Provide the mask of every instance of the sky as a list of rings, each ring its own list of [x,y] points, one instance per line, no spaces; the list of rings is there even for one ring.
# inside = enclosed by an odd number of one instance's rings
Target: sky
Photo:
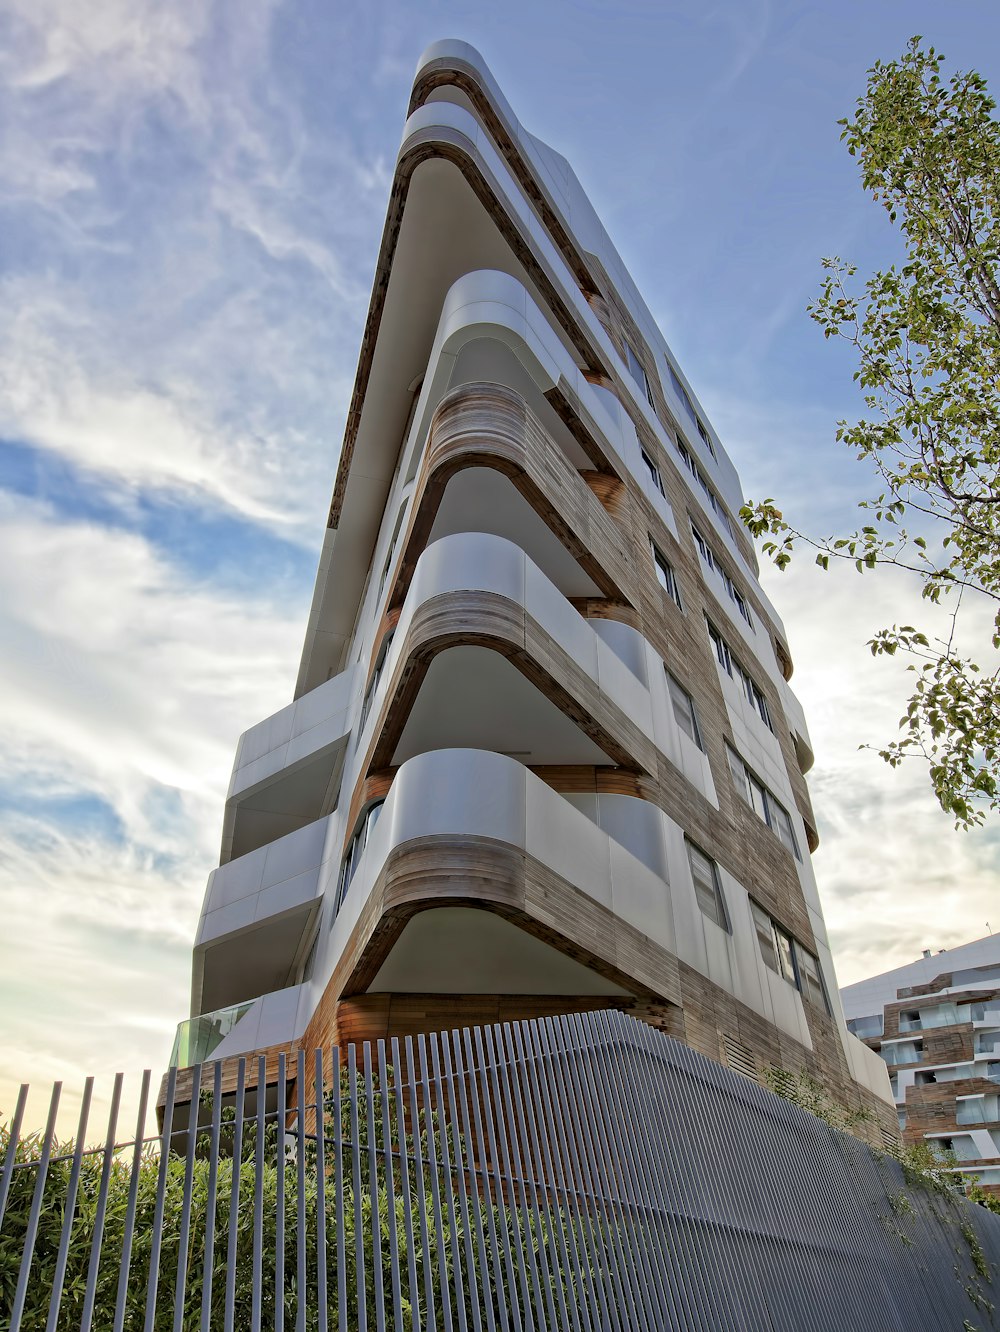
[[[825,341],[804,310],[819,288],[821,257],[838,253],[866,270],[898,257],[886,217],[863,195],[836,121],[850,112],[874,60],[896,57],[914,32],[947,54],[949,69],[977,68],[1000,90],[1000,11],[992,0],[845,0],[837,5],[786,0],[558,0],[504,3],[277,0],[0,0],[0,1115],[10,1110],[18,1082],[66,1081],[68,1108],[86,1073],[98,1074],[98,1107],[114,1070],[164,1069],[177,1022],[188,1014],[190,950],[207,875],[218,860],[223,802],[239,733],[290,701],[394,163],[415,64],[429,41],[458,36],[480,48],[523,124],[569,158],[741,473],[747,495],[773,498],[806,531],[849,529],[864,475],[834,438],[836,421],[859,410],[848,351]],[[814,859],[842,984],[1000,928],[998,826],[958,835],[917,767],[894,773],[861,744],[894,736],[906,684],[895,664],[873,660],[864,644],[884,624],[926,615],[910,587],[890,575],[821,574],[805,558],[764,580],[785,622],[817,757],[810,781],[822,845]],[[28,1120],[39,1123],[45,1108],[33,1093]]]

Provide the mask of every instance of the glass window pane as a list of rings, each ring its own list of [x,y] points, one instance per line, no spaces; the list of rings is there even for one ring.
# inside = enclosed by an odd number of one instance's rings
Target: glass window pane
[[[793,959],[793,946],[791,937],[775,923],[774,928],[774,936],[780,962],[779,973],[792,984],[796,984],[796,977]]]
[[[805,949],[797,945],[796,950],[802,993],[809,1000],[829,1012],[829,1008],[819,969],[817,959]]]
[[[767,795],[765,789],[757,779],[751,774],[749,780],[752,807],[762,821],[767,822]]]
[[[750,904],[762,959],[769,968],[776,973],[780,974],[779,962],[774,940],[771,918],[752,900]]]
[[[694,742],[701,750],[703,747],[693,702],[690,696],[668,672],[667,677],[673,712],[675,719],[680,727]]]
[[[790,818],[786,810],[770,796],[769,803],[772,826],[785,847],[797,858],[801,859]]]
[[[748,805],[751,801],[746,769],[741,758],[736,753],[727,743],[726,750],[731,776],[735,787],[739,795]]]
[[[687,848],[697,902],[702,913],[725,930],[728,926],[715,863],[688,841]]]

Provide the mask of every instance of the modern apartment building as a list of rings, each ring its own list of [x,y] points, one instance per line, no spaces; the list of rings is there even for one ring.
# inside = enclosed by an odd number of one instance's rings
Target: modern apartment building
[[[460,42],[432,46],[418,68],[394,177],[294,701],[242,736],[226,806],[221,861],[209,881],[194,951],[192,1019],[179,1030],[175,1064],[602,1007],[622,1008],[752,1076],[766,1064],[810,1072],[840,1101],[894,1119],[883,1062],[846,1031],[810,855],[817,839],[804,774],[812,759],[783,626],[758,584],[754,550],[736,516],[742,499],[736,471],[566,161],[522,128],[478,53]]]
[[[842,998],[849,1028],[884,1059],[888,1067],[904,1143],[926,1142],[956,1162],[956,1168],[1000,1194],[1000,933],[973,942],[934,953],[927,949],[918,961],[844,988]]]

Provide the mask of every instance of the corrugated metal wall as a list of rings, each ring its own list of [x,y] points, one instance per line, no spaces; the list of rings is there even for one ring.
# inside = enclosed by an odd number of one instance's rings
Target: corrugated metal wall
[[[174,1151],[161,1153],[159,1140],[117,1143],[117,1097],[104,1146],[84,1152],[91,1084],[86,1088],[76,1150],[63,1152],[53,1140],[59,1092],[54,1090],[47,1133],[19,1141],[17,1115],[0,1140],[0,1317],[4,1328],[18,1329],[252,1329],[383,1329],[631,1331],[910,1332],[993,1328],[994,1283],[1000,1284],[1000,1217],[926,1185],[908,1186],[898,1165],[757,1085],[627,1016],[611,1011],[349,1048],[342,1073],[336,1051],[298,1057],[267,1095],[256,1093],[264,1068],[240,1066],[235,1092],[223,1095],[222,1066],[207,1065],[196,1074],[194,1100],[176,1106],[174,1077],[168,1085],[164,1132]]]

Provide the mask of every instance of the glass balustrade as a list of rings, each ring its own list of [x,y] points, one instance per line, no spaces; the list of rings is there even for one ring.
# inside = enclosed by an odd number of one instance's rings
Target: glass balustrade
[[[183,1021],[178,1026],[169,1066],[186,1067],[204,1062],[208,1058],[252,1007],[254,1001],[248,1001]]]

